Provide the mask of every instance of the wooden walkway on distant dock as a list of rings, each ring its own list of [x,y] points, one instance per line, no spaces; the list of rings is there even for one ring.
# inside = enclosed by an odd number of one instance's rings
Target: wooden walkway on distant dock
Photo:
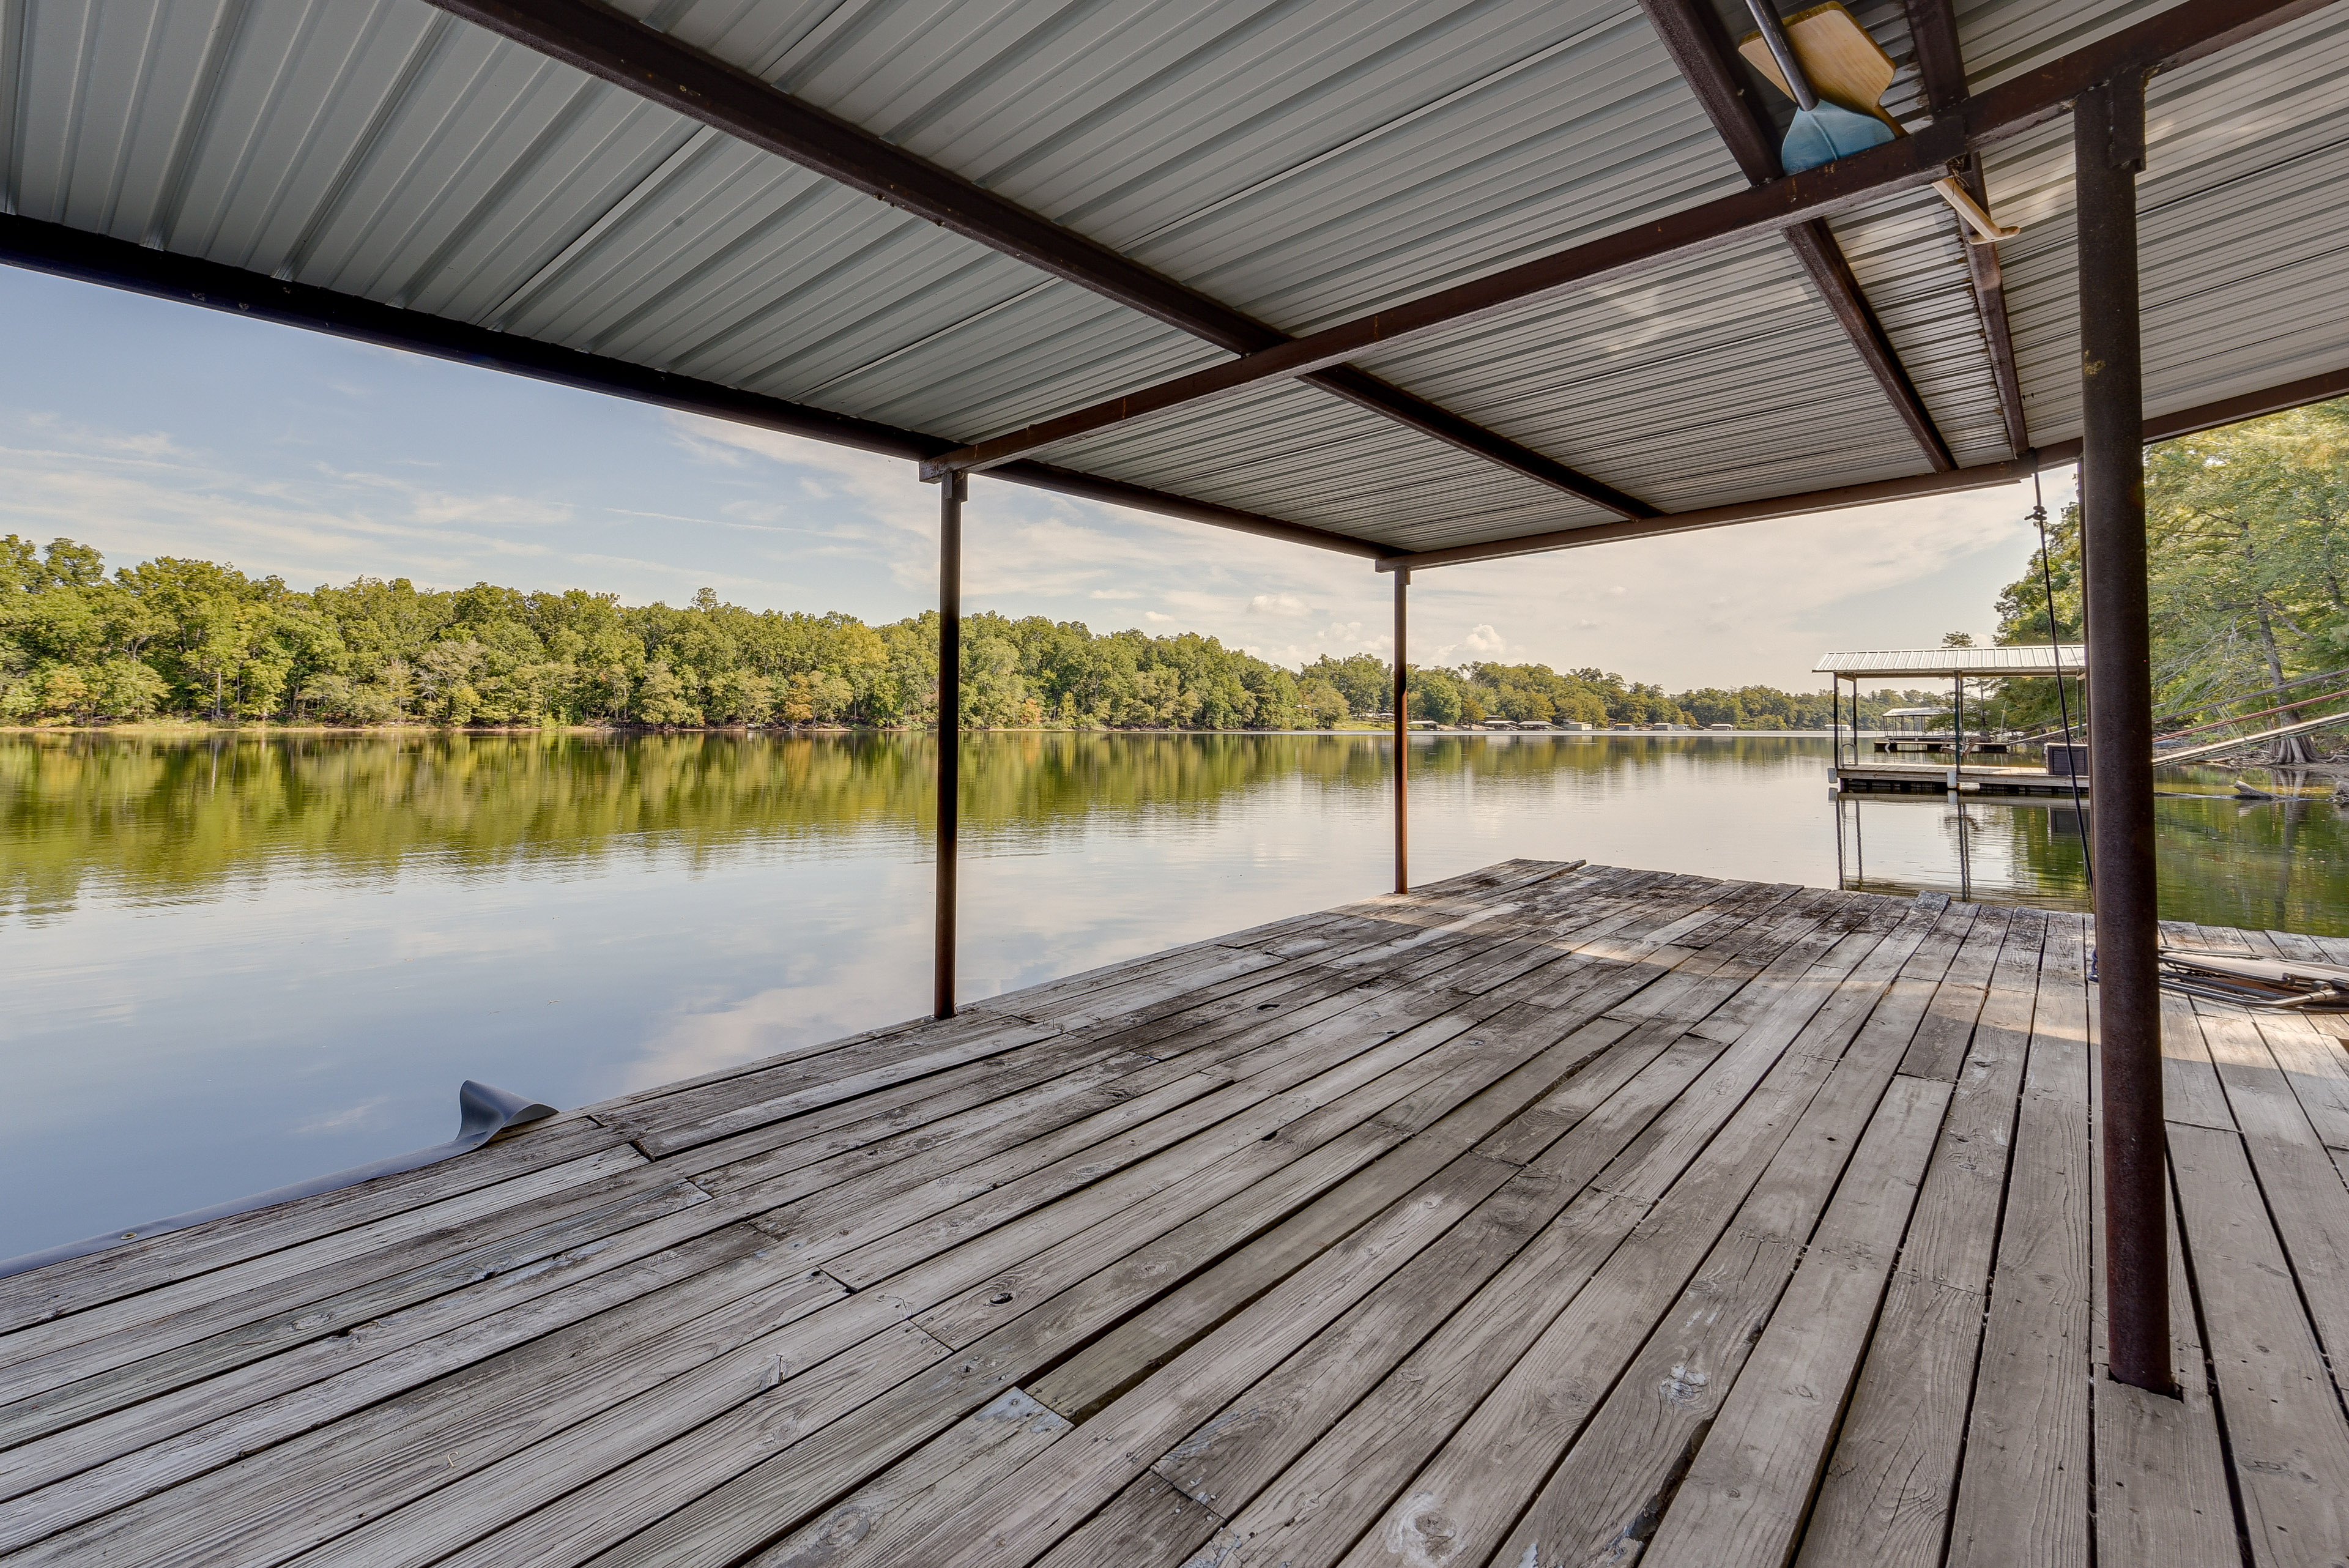
[[[0,1281],[0,1554],[27,1564],[412,1565],[1104,1568],[1522,1568],[1527,1564],[2340,1564],[2348,1547],[2349,1023],[2170,1003],[2169,1140],[2181,1249],[2175,1296],[2182,1401],[2151,1397],[2098,1376],[2096,1162],[2082,917],[1520,861],[1453,881],[1206,942],[557,1118],[446,1163]],[[2342,942],[2185,929],[2192,944],[2349,960]]]

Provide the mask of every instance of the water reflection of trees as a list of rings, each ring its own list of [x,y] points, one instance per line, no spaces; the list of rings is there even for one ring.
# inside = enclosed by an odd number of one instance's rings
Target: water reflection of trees
[[[413,863],[471,870],[656,852],[707,856],[750,842],[827,841],[874,834],[926,837],[933,825],[935,740],[929,736],[689,734],[614,737],[555,732],[500,736],[410,732],[364,736],[17,735],[0,740],[0,900],[27,911],[65,907],[92,880],[138,898],[198,894],[292,863],[349,877],[387,877]],[[1276,783],[1315,791],[1382,794],[1390,785],[1389,738],[1372,733],[1162,736],[1033,731],[967,737],[962,798],[966,833],[977,839],[1048,836],[1108,819],[1209,813]],[[1421,778],[1555,785],[1569,775],[1641,774],[1664,765],[1744,768],[1816,754],[1800,740],[1733,737],[1662,741],[1456,735],[1415,741],[1413,768]]]
[[[140,898],[204,898],[246,878],[293,868],[355,880],[382,879],[413,865],[475,872],[682,853],[706,862],[750,844],[817,848],[861,838],[923,843],[933,829],[935,741],[907,735],[477,735],[410,732],[360,736],[15,735],[0,740],[0,910],[60,910],[92,886]],[[1044,840],[1101,824],[1210,815],[1270,788],[1382,801],[1390,785],[1389,739],[1371,733],[1146,735],[1017,731],[967,737],[963,787],[966,836],[976,845]],[[2161,873],[2165,912],[2210,922],[2329,932],[2342,929],[2349,901],[2349,828],[2328,805],[2162,799]],[[1790,736],[1622,737],[1437,735],[1413,741],[1413,774],[1428,784],[1588,794],[1639,787],[1669,772],[1757,774],[1817,765],[1821,743]],[[1977,848],[2002,836],[2022,881],[2061,898],[2085,888],[2080,845],[2066,807],[2003,810],[1975,836]]]
[[[2349,928],[2349,823],[2329,804],[2301,799],[2243,803],[2231,798],[2168,798],[2157,799],[2158,888],[2162,917],[2205,924],[2334,935]],[[2014,855],[2034,886],[2085,892],[2086,876],[2080,834],[2072,823],[2069,806],[2052,809],[2013,809],[2011,834]]]

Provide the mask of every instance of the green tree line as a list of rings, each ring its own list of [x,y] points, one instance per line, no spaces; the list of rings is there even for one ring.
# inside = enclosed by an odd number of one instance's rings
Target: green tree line
[[[220,563],[163,556],[108,573],[99,551],[66,538],[43,546],[12,534],[0,540],[0,723],[87,724],[158,718],[327,725],[614,725],[660,729],[811,724],[902,727],[936,720],[937,618],[930,613],[876,627],[844,613],[751,612],[702,589],[688,606],[624,606],[611,594],[524,591],[485,584],[448,591],[370,577],[303,592]],[[1195,634],[1095,633],[1081,623],[983,613],[965,618],[962,712],[975,728],[1326,729],[1391,708],[1391,666],[1366,653],[1286,669]],[[1448,724],[1489,721],[1816,729],[1828,723],[1828,696],[1756,686],[1673,693],[1600,670],[1481,663],[1412,671],[1413,716]]]
[[[2146,497],[2155,706],[2158,713],[2267,708],[2266,694],[2299,677],[2349,668],[2349,555],[2340,526],[2349,513],[2349,400],[2323,403],[2159,444],[2146,454]],[[2080,514],[2075,504],[2050,524],[2047,549],[2033,552],[2023,576],[2006,587],[1998,600],[1999,642],[2012,645],[2080,640],[2083,635]],[[2051,722],[2058,715],[2053,681],[2008,682],[2002,702],[2014,722]]]

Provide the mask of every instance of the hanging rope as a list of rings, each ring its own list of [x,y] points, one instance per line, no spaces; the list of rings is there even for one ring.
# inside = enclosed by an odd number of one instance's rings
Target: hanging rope
[[[2080,790],[2076,754],[2073,753],[2074,736],[2061,670],[2062,644],[2050,561],[2050,545],[2045,511],[2039,475],[2033,471],[2034,504],[2032,514],[2041,542],[2040,563],[2049,625],[2050,646],[2054,650],[2059,712],[2065,745],[2073,764],[2068,774],[2075,825],[2080,835],[2088,891],[2093,901],[2095,884],[2092,849]]]

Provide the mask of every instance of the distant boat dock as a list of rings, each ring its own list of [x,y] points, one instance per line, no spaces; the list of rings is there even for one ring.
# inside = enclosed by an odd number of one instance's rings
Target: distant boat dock
[[[2066,699],[2064,725],[2054,733],[2020,739],[1982,727],[1967,729],[1967,682],[2042,678],[2078,682],[2085,672],[2085,649],[2075,644],[2022,648],[1950,648],[1828,653],[1814,668],[1834,679],[1834,753],[1828,774],[1833,787],[1843,794],[1974,794],[2017,798],[2085,798],[2088,787],[2083,701]],[[1885,727],[1872,732],[1860,724],[1860,681],[1922,679],[1948,680],[1952,687],[1949,708],[1899,708],[1884,713]],[[2035,743],[2043,758],[2036,766],[2023,761]]]

